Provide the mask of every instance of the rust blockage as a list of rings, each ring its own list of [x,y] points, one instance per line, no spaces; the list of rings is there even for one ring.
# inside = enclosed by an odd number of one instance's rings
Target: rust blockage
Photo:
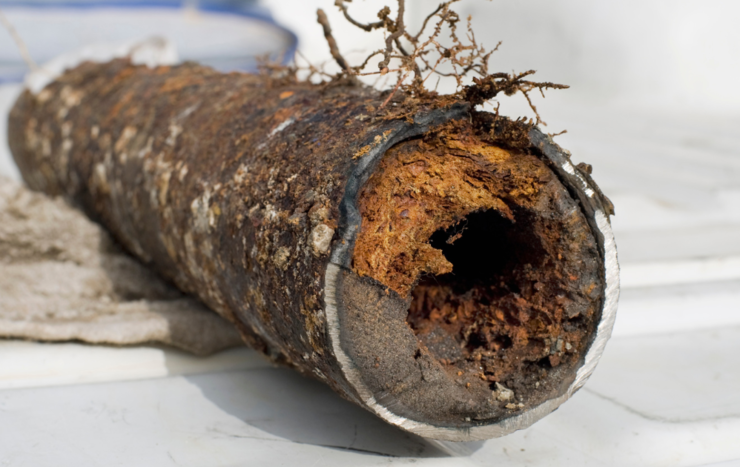
[[[37,94],[23,92],[9,117],[9,142],[24,178],[31,188],[68,198],[109,229],[128,251],[236,325],[249,345],[276,361],[322,380],[340,394],[406,430],[438,439],[465,440],[498,436],[526,426],[555,409],[586,380],[609,335],[616,304],[616,258],[608,222],[611,206],[586,173],[572,166],[567,155],[537,129],[472,109],[468,103],[449,97],[411,98],[400,93],[384,108],[388,95],[354,83],[309,84],[240,73],[223,74],[195,64],[150,69],[122,59],[103,64],[85,63],[63,75]]]

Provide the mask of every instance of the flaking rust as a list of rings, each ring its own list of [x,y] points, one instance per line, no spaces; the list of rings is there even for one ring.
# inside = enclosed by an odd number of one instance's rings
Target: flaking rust
[[[248,344],[275,361],[322,380],[343,396],[392,424],[422,436],[458,441],[497,437],[525,427],[554,410],[584,384],[599,359],[614,322],[618,295],[618,264],[610,226],[611,204],[590,178],[589,166],[573,166],[568,155],[531,123],[474,110],[477,105],[497,95],[564,86],[524,80],[533,73],[487,73],[488,52],[474,42],[464,47],[453,33],[459,18],[448,8],[455,0],[441,4],[427,19],[440,17],[430,41],[406,34],[414,49],[403,56],[396,87],[383,93],[360,84],[356,78],[365,66],[351,68],[340,54],[325,15],[318,16],[342,73],[319,85],[297,80],[293,74],[225,74],[194,64],[148,68],[121,58],[104,64],[84,63],[64,73],[37,94],[25,91],[9,114],[9,144],[24,178],[32,189],[67,197],[105,226],[129,252],[233,323]],[[422,71],[437,72],[425,58],[429,43],[444,57],[483,75],[454,95],[440,96],[423,88]],[[379,73],[386,74],[403,32],[403,0],[399,0],[398,18],[392,21],[388,8],[381,10],[378,22],[359,26],[367,30],[385,28],[389,34]],[[447,24],[459,46],[451,52],[433,40]],[[402,85],[406,76],[414,76],[411,86]],[[346,4],[336,3],[347,16]]]

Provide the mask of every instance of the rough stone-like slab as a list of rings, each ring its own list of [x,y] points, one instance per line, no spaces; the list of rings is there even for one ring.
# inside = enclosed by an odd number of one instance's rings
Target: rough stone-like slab
[[[185,296],[121,250],[103,229],[60,199],[55,199],[33,192],[10,179],[0,178],[0,307],[0,337],[49,341],[77,340],[98,344],[127,345],[157,342],[167,344],[201,356],[242,344],[241,337],[233,326],[195,300]]]

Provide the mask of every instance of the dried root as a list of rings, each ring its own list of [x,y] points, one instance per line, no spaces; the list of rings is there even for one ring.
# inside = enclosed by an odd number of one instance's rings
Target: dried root
[[[40,68],[38,66],[31,56],[25,43],[14,27],[1,10],[0,11],[0,23],[7,31],[16,44],[18,50],[22,58],[31,71],[36,71]]]
[[[377,13],[378,21],[365,23],[352,17],[347,6],[352,0],[335,0],[335,4],[349,23],[366,32],[382,29],[385,33],[384,47],[372,52],[357,66],[351,66],[341,53],[324,11],[318,9],[318,22],[322,25],[332,56],[342,70],[334,78],[354,78],[358,76],[397,74],[396,82],[381,108],[385,107],[400,88],[414,96],[436,95],[436,91],[426,88],[429,78],[435,75],[439,78],[446,77],[455,79],[458,96],[474,105],[480,105],[493,99],[500,93],[507,95],[522,93],[536,117],[535,124],[544,124],[529,95],[530,91],[537,89],[544,95],[544,89],[565,89],[569,86],[547,82],[537,82],[523,79],[535,73],[533,69],[522,73],[490,73],[488,64],[490,57],[498,49],[500,42],[490,51],[477,42],[471,23],[471,17],[467,18],[465,35],[461,37],[457,29],[461,19],[451,6],[461,0],[449,0],[440,4],[426,16],[419,31],[415,35],[408,32],[404,18],[406,9],[405,0],[397,0],[398,6],[396,16],[392,17],[390,8],[386,5]],[[376,71],[367,70],[371,60],[382,54]],[[432,23],[434,28],[425,38],[424,33]],[[464,84],[472,74],[472,84]]]

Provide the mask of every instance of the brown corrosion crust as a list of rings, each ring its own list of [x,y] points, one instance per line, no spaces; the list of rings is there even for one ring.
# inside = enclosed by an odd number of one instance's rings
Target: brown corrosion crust
[[[388,151],[360,195],[359,206],[364,221],[354,249],[353,266],[356,273],[371,278],[411,301],[407,320],[425,350],[465,384],[485,385],[496,391],[498,382],[515,391],[516,400],[502,396],[498,402],[516,411],[539,403],[570,382],[589,344],[597,320],[603,281],[596,242],[582,213],[549,167],[537,156],[512,148],[506,150],[492,144],[492,138],[476,129],[476,122],[456,121],[427,134],[423,138],[406,141]]]
[[[386,133],[395,123],[376,114],[386,97],[366,87],[277,82],[267,77],[238,73],[225,74],[194,64],[150,69],[122,59],[103,64],[85,63],[63,75],[37,95],[25,92],[14,106],[9,119],[9,143],[20,170],[31,189],[68,196],[107,227],[129,251],[237,325],[249,344],[276,359],[326,381],[342,394],[353,397],[327,343],[323,282],[330,251],[337,241],[340,219],[338,210],[349,175],[357,162],[353,157]],[[415,102],[413,110],[428,111],[430,106]],[[410,113],[400,105],[393,104],[396,113]]]

